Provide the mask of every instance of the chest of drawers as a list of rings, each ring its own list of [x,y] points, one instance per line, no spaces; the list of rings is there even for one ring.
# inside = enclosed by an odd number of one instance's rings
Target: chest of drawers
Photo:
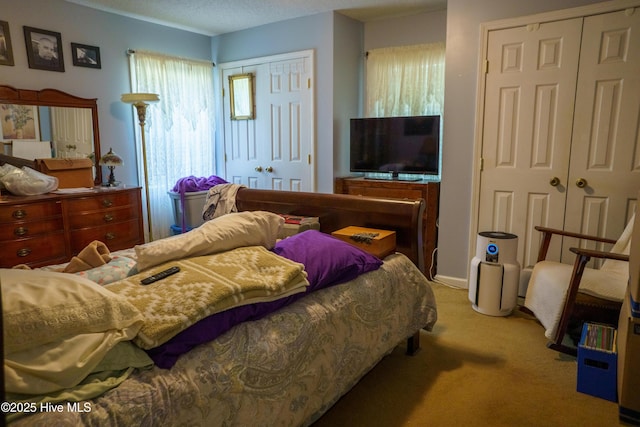
[[[357,177],[337,177],[333,186],[335,193],[376,197],[407,198],[412,199],[423,198],[426,203],[423,219],[423,245],[425,272],[429,273],[428,277],[436,275],[437,265],[433,256],[437,245],[437,222],[439,211],[439,182],[429,182],[391,181],[368,179]]]
[[[18,264],[24,264],[34,267],[67,261],[95,239],[104,242],[111,251],[128,248],[144,242],[144,237],[140,188],[136,187],[114,189],[96,189],[78,193],[22,197],[9,195],[0,196],[0,267],[11,267]]]

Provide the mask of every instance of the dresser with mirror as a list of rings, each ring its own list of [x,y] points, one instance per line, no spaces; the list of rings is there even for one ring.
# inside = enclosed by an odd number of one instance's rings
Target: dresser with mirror
[[[102,187],[102,172],[97,160],[101,156],[97,106],[97,100],[77,97],[54,89],[33,90],[21,89],[0,85],[0,110],[3,127],[0,139],[3,144],[3,151],[0,155],[0,164],[8,163],[20,167],[25,166],[35,168],[35,158],[14,156],[13,150],[5,150],[6,145],[12,147],[21,141],[48,143],[51,148],[51,156],[62,158],[91,158],[93,162],[94,188],[78,191],[31,196],[15,196],[3,190],[0,196],[0,267],[4,268],[22,264],[34,267],[64,262],[69,260],[94,240],[103,241],[111,251],[128,248],[144,242],[144,234],[140,187]],[[23,111],[32,112],[27,134],[18,133],[15,117],[5,119],[16,106]]]

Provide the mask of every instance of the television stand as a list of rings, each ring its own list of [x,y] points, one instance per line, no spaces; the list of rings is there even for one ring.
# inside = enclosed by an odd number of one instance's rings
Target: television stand
[[[380,172],[365,174],[363,178],[370,180],[396,181],[414,182],[423,180],[422,176],[414,174],[410,174],[404,173],[400,177],[400,172],[396,171],[391,171],[388,173]]]
[[[439,182],[422,180],[418,181],[408,181],[389,179],[380,179],[360,177],[336,177],[334,184],[334,193],[339,194],[345,194],[360,195],[370,197],[424,199],[426,203],[422,222],[423,230],[423,252],[425,269],[424,273],[429,277],[436,274],[436,260],[433,253],[437,245],[438,232],[437,221],[439,210]]]
[[[424,180],[420,177],[408,177],[390,176],[386,177],[378,176],[365,176],[364,179],[369,180],[391,181],[408,182],[412,182],[421,181]]]

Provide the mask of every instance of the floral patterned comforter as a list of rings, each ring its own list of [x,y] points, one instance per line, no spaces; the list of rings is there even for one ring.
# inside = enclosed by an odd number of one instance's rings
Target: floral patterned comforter
[[[323,414],[365,374],[396,346],[422,328],[431,330],[437,318],[436,303],[429,282],[404,255],[395,254],[386,258],[381,269],[363,275],[352,281],[315,292],[285,308],[260,320],[238,325],[214,341],[197,347],[181,357],[173,368],[166,370],[155,367],[150,370],[137,372],[119,386],[96,399],[62,406],[62,412],[47,411],[19,419],[14,425],[47,426],[111,425],[116,426],[290,426],[309,425]]]

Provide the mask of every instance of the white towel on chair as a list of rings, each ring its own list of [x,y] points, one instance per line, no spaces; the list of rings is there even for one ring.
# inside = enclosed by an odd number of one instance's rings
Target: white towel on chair
[[[525,299],[525,307],[531,310],[545,328],[545,336],[550,339],[554,339],[562,312],[573,269],[573,264],[567,264],[551,261],[541,261],[534,266],[529,282]],[[580,284],[579,292],[604,299],[622,302],[625,294],[629,277],[629,262],[606,259],[600,269],[585,268]],[[631,245],[631,238],[635,217],[635,213],[628,222],[623,232],[611,250],[612,253],[629,254]]]
[[[560,319],[573,269],[573,265],[550,261],[543,261],[536,264],[532,273],[525,300],[525,307],[532,311],[545,329],[545,336],[549,339],[554,339],[557,327]],[[585,268],[580,286],[580,292],[598,297],[621,302],[625,293],[628,277],[628,272],[618,270],[614,272]]]

